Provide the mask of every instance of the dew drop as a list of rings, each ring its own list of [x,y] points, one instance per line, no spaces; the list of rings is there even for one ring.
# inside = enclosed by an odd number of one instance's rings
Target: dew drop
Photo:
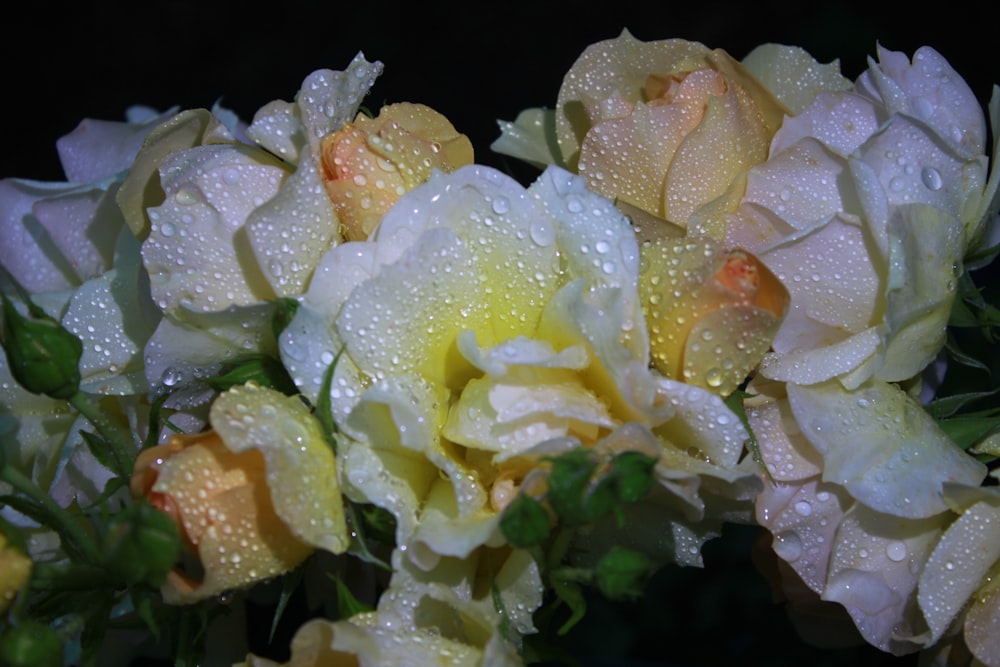
[[[943,180],[939,171],[932,167],[925,167],[921,173],[921,177],[924,184],[927,188],[933,191],[940,190],[943,185]]]
[[[720,387],[723,381],[723,374],[719,368],[710,368],[705,375],[705,382],[711,387]]]
[[[802,544],[801,539],[797,533],[793,531],[784,531],[774,536],[773,545],[776,554],[781,558],[787,562],[794,562],[802,555]]]
[[[551,245],[555,242],[556,234],[555,226],[549,220],[534,220],[529,227],[529,233],[533,242],[542,247],[546,247]]]
[[[889,542],[886,546],[886,556],[891,560],[895,562],[900,562],[906,558],[908,554],[907,546],[902,542],[897,540]]]

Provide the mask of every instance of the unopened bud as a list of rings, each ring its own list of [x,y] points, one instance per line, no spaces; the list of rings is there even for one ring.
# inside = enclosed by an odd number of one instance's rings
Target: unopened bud
[[[179,531],[172,517],[145,502],[138,503],[111,517],[102,539],[102,552],[111,574],[118,580],[127,585],[142,583],[155,587],[160,586],[175,563],[181,545]]]
[[[82,353],[82,342],[58,322],[37,308],[30,308],[28,318],[22,314],[4,294],[2,341],[11,374],[20,385],[32,393],[45,395],[58,399],[68,399],[78,392],[81,379],[79,364]]]
[[[63,663],[63,642],[56,630],[44,624],[34,621],[29,621],[5,628],[0,636],[0,664],[12,667],[60,667]]]

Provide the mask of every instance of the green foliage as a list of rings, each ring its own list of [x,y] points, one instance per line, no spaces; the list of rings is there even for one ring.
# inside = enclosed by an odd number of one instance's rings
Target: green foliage
[[[372,505],[347,502],[345,506],[346,517],[352,534],[352,539],[347,553],[387,571],[392,571],[392,566],[375,553],[380,545],[392,546],[395,542],[395,518],[387,511],[382,508]]]
[[[280,621],[295,591],[298,587],[302,580],[303,574],[303,569],[301,566],[281,578],[281,591],[272,620],[270,630],[270,640],[273,640]]]
[[[271,321],[273,337],[277,340],[293,319],[299,306],[299,302],[291,298],[280,298],[275,301],[275,311]]]
[[[1000,391],[997,381],[1000,376],[1000,354],[996,345],[1000,331],[1000,309],[995,305],[1000,294],[995,283],[985,288],[977,287],[974,274],[965,271],[959,280],[959,292],[951,311],[947,338],[944,351],[948,363],[934,399],[924,407],[949,437],[962,449],[972,452],[980,452],[974,446],[1000,432],[1000,408],[996,404],[996,398]],[[982,454],[987,462],[995,460],[988,447]]]
[[[369,612],[373,610],[373,607],[358,600],[339,576],[331,575],[335,583],[337,592],[337,598],[338,618],[345,619],[349,618],[359,613]]]
[[[733,413],[737,415],[749,436],[747,446],[754,460],[765,474],[771,483],[775,483],[775,479],[766,464],[761,453],[756,437],[747,417],[744,402],[747,399],[757,395],[746,392],[742,387],[737,389],[725,398],[725,403]]]
[[[611,599],[627,599],[639,594],[653,564],[642,554],[615,546],[599,557],[594,568],[578,567],[569,564],[573,540],[577,531],[609,514],[617,515],[619,528],[624,528],[622,506],[641,501],[653,486],[656,459],[641,452],[629,451],[601,454],[581,447],[549,458],[548,488],[544,498],[535,498],[520,492],[509,504],[501,517],[500,527],[506,539],[515,547],[529,549],[539,563],[547,588],[555,596],[550,605],[567,607],[570,615],[559,628],[558,634],[564,635],[585,617],[587,606],[583,587],[592,586]],[[548,605],[538,613],[547,614]],[[532,650],[543,650],[540,645]]]
[[[279,391],[287,395],[293,395],[298,393],[293,381],[280,361],[270,356],[263,354],[252,354],[241,357],[225,366],[220,375],[205,379],[205,383],[217,391],[225,391],[234,386],[242,385],[251,381],[263,386]]]

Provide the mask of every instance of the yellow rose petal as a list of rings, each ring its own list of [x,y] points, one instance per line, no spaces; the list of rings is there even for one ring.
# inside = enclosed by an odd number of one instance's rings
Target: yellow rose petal
[[[274,390],[252,384],[235,387],[219,396],[212,406],[210,416],[211,423],[231,451],[242,453],[259,452],[266,464],[266,480],[273,500],[275,511],[299,539],[311,545],[337,553],[345,552],[349,542],[334,456],[326,440],[319,422],[299,398],[286,396]]]

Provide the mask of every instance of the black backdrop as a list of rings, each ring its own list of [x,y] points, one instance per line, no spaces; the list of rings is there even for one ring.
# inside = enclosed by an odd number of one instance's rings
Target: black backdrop
[[[0,177],[62,180],[54,143],[85,117],[121,120],[126,107],[139,102],[159,109],[209,107],[217,100],[249,121],[258,107],[274,99],[291,99],[305,75],[317,68],[343,69],[358,51],[386,66],[366,104],[373,108],[384,102],[414,101],[435,107],[473,140],[478,162],[502,166],[502,160],[488,149],[498,134],[496,119],[513,119],[523,107],[553,105],[563,75],[587,44],[616,36],[626,27],[641,40],[675,37],[697,40],[741,58],[759,43],[770,41],[803,46],[823,63],[839,58],[844,73],[852,78],[862,71],[877,44],[908,53],[925,44],[936,47],[966,79],[985,106],[1000,74],[995,65],[996,28],[983,3],[939,2],[929,9],[884,3],[746,2],[730,6],[725,3],[611,3],[588,8],[581,2],[458,3],[430,2],[402,7],[376,2],[269,0],[255,10],[247,3],[178,2],[32,3],[8,12],[0,29],[0,119]],[[748,560],[752,532],[738,529],[706,546],[707,571],[664,569],[651,583],[649,596],[641,603],[611,606],[594,599],[588,620],[562,642],[598,664],[701,664],[844,665],[916,664],[914,657],[894,659],[867,647],[817,653],[799,641]],[[294,626],[280,627],[275,646],[286,645]]]
[[[254,10],[249,3],[218,3],[188,0],[125,3],[115,0],[102,3],[27,3],[7,14],[0,29],[0,79],[3,83],[0,177],[16,176],[47,180],[62,179],[53,142],[84,117],[121,120],[127,105],[210,107],[217,99],[249,121],[257,108],[274,99],[291,99],[305,75],[317,68],[343,69],[358,51],[386,65],[367,104],[401,101],[423,102],[439,110],[472,139],[479,163],[499,164],[489,145],[498,134],[496,118],[512,119],[523,107],[553,105],[562,76],[587,44],[617,36],[625,27],[642,40],[676,37],[697,40],[741,58],[758,43],[771,41],[803,46],[824,63],[839,57],[844,73],[852,78],[862,71],[877,44],[909,53],[925,43],[937,48],[970,83],[984,104],[1000,75],[994,66],[996,25],[983,8],[990,3],[939,2],[927,9],[882,3],[748,2],[729,5],[723,2],[602,3],[590,8],[582,2],[416,2],[400,7],[385,2],[290,0],[267,0]]]

